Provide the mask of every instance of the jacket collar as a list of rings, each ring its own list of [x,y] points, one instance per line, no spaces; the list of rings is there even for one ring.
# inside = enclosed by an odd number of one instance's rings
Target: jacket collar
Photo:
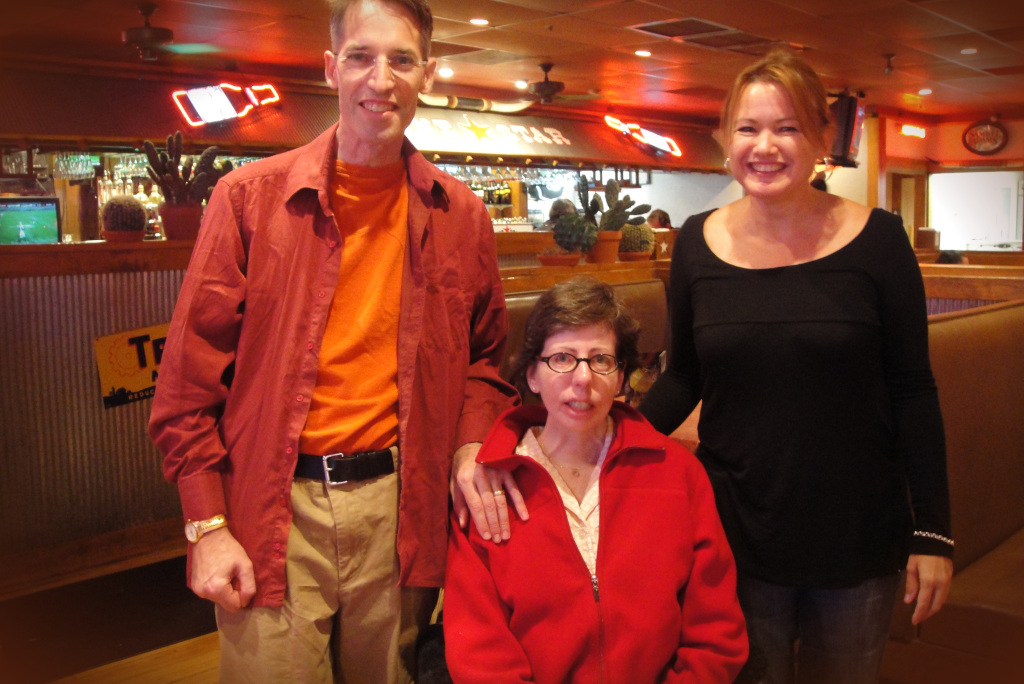
[[[541,405],[528,405],[510,409],[499,417],[485,440],[484,445],[476,459],[479,463],[510,471],[522,463],[525,458],[515,454],[515,449],[527,429],[545,423],[548,411]],[[615,434],[609,449],[608,463],[622,451],[636,449],[648,449],[664,452],[664,437],[650,426],[637,410],[617,400],[609,411],[615,425]]]

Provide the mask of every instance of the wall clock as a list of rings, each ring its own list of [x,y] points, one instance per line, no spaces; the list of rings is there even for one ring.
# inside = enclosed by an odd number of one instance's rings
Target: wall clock
[[[978,155],[991,155],[997,153],[1004,148],[1007,143],[1008,137],[1007,131],[1003,125],[996,121],[990,120],[982,120],[969,125],[964,131],[962,137],[963,144],[966,149]]]

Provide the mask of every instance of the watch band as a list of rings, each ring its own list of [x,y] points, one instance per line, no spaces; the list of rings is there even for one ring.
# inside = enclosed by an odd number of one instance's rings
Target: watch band
[[[196,543],[205,534],[211,531],[218,529],[227,525],[227,521],[225,515],[219,514],[208,519],[196,521],[188,520],[185,526],[185,535],[187,540],[191,543]]]

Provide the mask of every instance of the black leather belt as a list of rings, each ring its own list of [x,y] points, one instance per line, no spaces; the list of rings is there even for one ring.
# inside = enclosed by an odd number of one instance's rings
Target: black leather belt
[[[395,472],[393,456],[390,449],[347,454],[340,453],[321,456],[299,453],[294,477],[320,480],[332,485],[338,485],[350,482],[359,482]]]

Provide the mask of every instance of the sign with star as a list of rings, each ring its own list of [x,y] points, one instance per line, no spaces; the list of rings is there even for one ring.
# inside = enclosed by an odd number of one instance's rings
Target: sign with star
[[[720,148],[707,133],[614,120],[615,124],[605,121],[592,121],[489,112],[480,112],[420,106],[405,135],[423,153],[529,157],[535,161],[553,159],[565,162],[598,162],[674,168],[720,170],[724,159]]]

